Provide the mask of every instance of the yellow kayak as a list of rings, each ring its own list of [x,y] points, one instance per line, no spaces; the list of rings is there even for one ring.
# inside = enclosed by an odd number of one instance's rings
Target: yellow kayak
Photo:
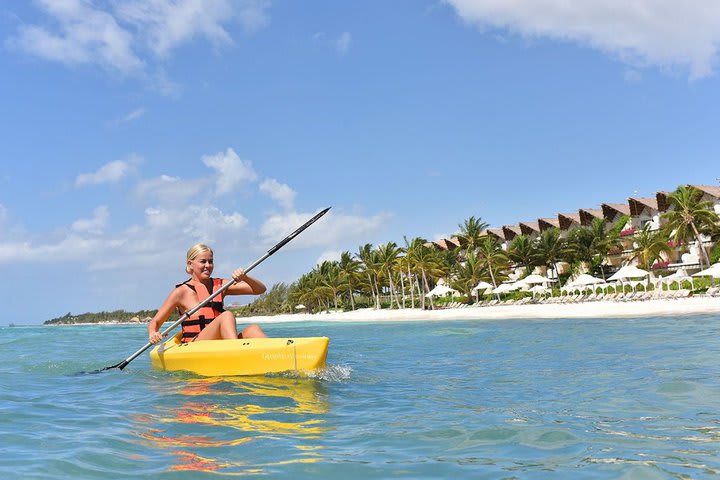
[[[227,340],[213,340],[197,341],[184,344],[180,342],[178,334],[153,349],[150,354],[153,367],[160,370],[173,371],[183,370],[206,376],[262,375],[268,373],[290,371],[310,371],[325,367],[329,341],[328,337],[262,338]]]

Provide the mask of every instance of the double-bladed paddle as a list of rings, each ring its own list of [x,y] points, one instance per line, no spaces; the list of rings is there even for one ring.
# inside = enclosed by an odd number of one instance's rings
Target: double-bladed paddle
[[[250,271],[285,245],[329,211],[331,207],[328,207],[318,213],[305,223],[290,234],[269,250],[262,256],[244,270],[246,273]],[[215,297],[223,292],[237,282],[232,278],[228,283],[223,286],[197,305],[185,313],[170,326],[161,332],[162,336],[166,337],[168,333],[211,301]],[[144,346],[120,363],[97,370],[90,373],[96,373],[116,368],[122,370],[132,361],[145,351],[153,346],[153,343],[148,342]]]

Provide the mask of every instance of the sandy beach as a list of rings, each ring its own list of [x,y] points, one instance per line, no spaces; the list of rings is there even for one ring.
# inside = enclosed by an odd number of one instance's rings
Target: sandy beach
[[[662,299],[630,302],[599,301],[568,304],[500,305],[502,306],[454,308],[435,310],[406,309],[394,310],[363,309],[347,312],[323,312],[314,314],[302,313],[270,316],[238,317],[238,324],[257,323],[270,323],[316,321],[366,322],[396,321],[493,319],[574,318],[611,318],[696,315],[705,314],[720,314],[720,297],[697,296],[687,298],[667,300]]]

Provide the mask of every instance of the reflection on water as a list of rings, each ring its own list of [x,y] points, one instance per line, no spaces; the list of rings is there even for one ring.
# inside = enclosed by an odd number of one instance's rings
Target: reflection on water
[[[322,460],[322,449],[318,441],[328,431],[323,416],[330,410],[326,391],[321,381],[306,378],[266,377],[225,377],[221,378],[193,378],[179,379],[178,383],[160,395],[163,404],[157,406],[155,412],[133,418],[139,425],[139,436],[144,446],[172,453],[176,463],[169,470],[208,471],[239,475],[266,473],[268,468],[293,463],[312,463]]]

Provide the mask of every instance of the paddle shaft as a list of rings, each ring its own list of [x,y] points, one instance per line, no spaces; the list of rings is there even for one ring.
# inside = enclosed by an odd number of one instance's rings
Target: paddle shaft
[[[321,211],[269,250],[262,256],[245,269],[245,273],[249,272],[266,259],[272,255],[324,215],[332,207],[328,207]],[[161,332],[162,336],[166,337],[168,333],[211,301],[212,299],[226,290],[237,282],[232,279],[197,305],[185,313],[170,326]],[[148,342],[141,348],[120,363],[103,369],[104,370],[115,368],[122,370],[132,361],[155,344]]]

